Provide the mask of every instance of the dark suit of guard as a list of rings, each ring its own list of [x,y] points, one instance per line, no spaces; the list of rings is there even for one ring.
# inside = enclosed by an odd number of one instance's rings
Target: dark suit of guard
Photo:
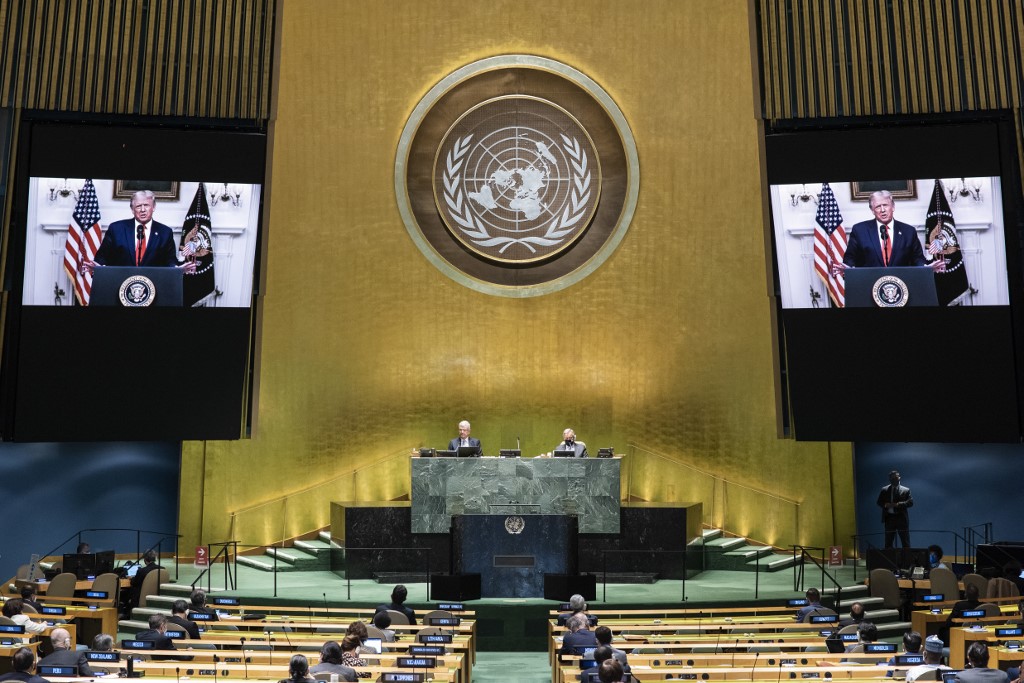
[[[908,508],[913,506],[913,501],[910,489],[896,482],[882,488],[877,500],[877,504],[881,509],[881,514],[885,532],[885,549],[894,547],[895,534],[899,533],[903,547],[910,547],[909,532],[909,519]],[[894,504],[895,507],[887,508],[886,504]]]

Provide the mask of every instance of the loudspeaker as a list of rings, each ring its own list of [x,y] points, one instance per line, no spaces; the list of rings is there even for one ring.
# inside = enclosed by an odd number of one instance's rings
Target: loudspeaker
[[[565,602],[574,594],[581,594],[586,601],[596,600],[596,576],[592,574],[552,574],[544,573],[544,599]]]
[[[478,599],[481,597],[481,575],[477,573],[448,575],[438,574],[431,575],[430,586],[430,600],[447,600],[459,602]]]

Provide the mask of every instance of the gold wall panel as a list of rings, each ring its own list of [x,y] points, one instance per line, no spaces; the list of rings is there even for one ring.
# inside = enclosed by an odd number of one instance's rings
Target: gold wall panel
[[[769,541],[826,545],[853,532],[853,519],[833,520],[833,498],[852,500],[849,452],[829,470],[829,445],[776,439],[771,311],[766,282],[758,128],[753,95],[750,18],[747,0],[708,3],[674,0],[627,3],[616,0],[395,2],[331,3],[289,0],[282,8],[276,121],[274,125],[259,373],[259,405],[251,440],[185,444],[181,518],[183,547],[224,540],[233,532],[242,543],[264,543],[329,524],[330,501],[399,499],[408,492],[408,450],[417,445],[446,445],[460,419],[468,418],[490,454],[521,439],[525,456],[552,449],[568,425],[592,448],[612,446],[636,460],[629,484],[635,498],[688,501],[705,491],[725,498],[703,500],[706,519]],[[625,113],[637,142],[642,181],[634,222],[615,254],[590,277],[562,291],[528,300],[477,293],[443,276],[416,250],[399,216],[392,182],[398,137],[414,105],[435,82],[470,61],[505,53],[535,54],[568,63],[600,83]],[[717,486],[692,488],[684,466],[716,474]],[[767,498],[789,501],[762,511]]]

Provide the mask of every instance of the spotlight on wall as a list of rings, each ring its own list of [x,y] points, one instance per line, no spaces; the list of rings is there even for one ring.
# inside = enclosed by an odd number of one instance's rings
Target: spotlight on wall
[[[239,207],[241,203],[240,199],[241,195],[241,189],[235,185],[230,185],[227,183],[222,183],[223,187],[218,190],[212,190],[210,193],[210,206],[216,206],[219,202],[229,203],[235,207]]]

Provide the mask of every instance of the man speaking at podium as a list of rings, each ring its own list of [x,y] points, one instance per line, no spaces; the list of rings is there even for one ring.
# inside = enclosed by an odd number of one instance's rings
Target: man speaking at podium
[[[448,450],[452,451],[456,451],[461,447],[472,447],[477,449],[476,456],[482,456],[482,448],[480,440],[475,438],[470,438],[471,426],[468,421],[462,420],[458,425],[459,436],[451,440],[448,446]]]
[[[109,225],[93,261],[82,261],[82,271],[92,273],[96,266],[182,267],[186,272],[194,272],[196,266],[193,261],[183,263],[179,260],[172,229],[152,219],[156,202],[154,194],[148,190],[142,190],[133,194],[130,205],[134,218],[115,221]]]
[[[869,207],[874,215],[874,219],[855,224],[851,229],[843,263],[833,262],[833,272],[838,275],[848,267],[884,267],[929,266],[938,273],[945,270],[945,261],[941,259],[926,262],[921,242],[913,226],[894,220],[894,201],[890,191],[883,190],[872,193],[869,199]],[[934,241],[929,248],[929,254],[939,251]]]

